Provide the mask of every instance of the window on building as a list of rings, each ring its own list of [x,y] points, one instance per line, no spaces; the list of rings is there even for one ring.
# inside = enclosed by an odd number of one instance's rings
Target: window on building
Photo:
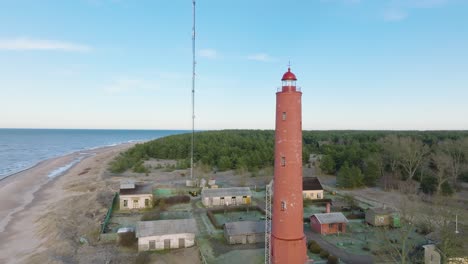
[[[281,201],[281,210],[284,211],[286,210],[286,202],[285,201]]]
[[[333,224],[329,224],[329,228],[333,228]]]
[[[128,207],[128,200],[123,200],[123,205],[124,207]]]
[[[286,120],[286,112],[282,112],[282,119],[283,121]]]
[[[321,193],[317,193],[317,198],[319,199],[323,198],[321,196]]]
[[[149,207],[149,199],[145,199],[145,207]]]
[[[284,167],[285,167],[286,163],[286,159],[283,155],[283,157],[281,157],[281,166]]]

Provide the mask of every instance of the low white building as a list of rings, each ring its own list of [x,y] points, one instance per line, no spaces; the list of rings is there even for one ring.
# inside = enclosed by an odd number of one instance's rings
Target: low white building
[[[136,232],[136,236],[138,239],[138,251],[158,250],[169,249],[184,248],[193,246],[195,243],[195,235],[197,232],[196,220],[192,219],[179,219],[175,220],[142,221],[137,223]]]
[[[126,181],[121,183],[119,194],[119,198],[120,210],[124,210],[144,208],[153,208],[153,199],[152,186],[150,185],[136,184],[132,181]]]
[[[224,236],[226,240],[229,244],[243,244],[260,243],[265,241],[265,221],[240,221],[238,222],[231,222],[225,223],[224,228]]]
[[[202,189],[201,196],[203,205],[207,207],[220,206],[226,206],[247,205],[251,204],[251,198],[252,194],[249,187],[233,187],[231,188],[216,188],[210,189],[206,188]]]
[[[324,191],[322,186],[320,182],[317,177],[304,177],[303,180],[303,198],[306,199],[323,199],[324,197]]]

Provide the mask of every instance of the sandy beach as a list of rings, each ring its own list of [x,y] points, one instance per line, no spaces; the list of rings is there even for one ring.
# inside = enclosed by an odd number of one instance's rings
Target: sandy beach
[[[76,247],[81,237],[85,239],[86,243],[93,243],[99,233],[100,222],[106,212],[109,198],[115,190],[101,178],[106,169],[108,162],[114,158],[117,154],[134,144],[125,144],[116,146],[100,148],[83,152],[78,152],[64,156],[44,161],[34,167],[11,176],[0,181],[0,245],[0,263],[70,263],[79,250],[86,250],[86,247]],[[79,158],[83,159],[61,175],[50,179],[48,175],[53,171],[69,164]]]

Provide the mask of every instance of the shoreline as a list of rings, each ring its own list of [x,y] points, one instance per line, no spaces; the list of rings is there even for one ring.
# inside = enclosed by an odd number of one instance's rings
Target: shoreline
[[[67,187],[77,179],[89,177],[91,175],[81,175],[79,171],[86,171],[93,170],[93,176],[99,177],[107,168],[108,162],[121,152],[137,143],[124,143],[114,146],[107,146],[96,148],[76,151],[72,153],[42,161],[32,167],[11,175],[0,180],[0,200],[4,203],[0,203],[0,263],[23,263],[25,257],[44,250],[43,239],[39,234],[43,228],[54,228],[47,225],[38,229],[42,224],[42,219],[49,214],[54,214],[53,204],[76,194],[74,190],[69,191]],[[56,175],[50,176],[54,171],[58,171]]]
[[[53,159],[56,159],[70,155],[77,154],[78,154],[83,151],[83,156],[84,155],[89,153],[84,153],[84,152],[88,152],[104,148],[110,148],[128,144],[132,145],[142,143],[144,143],[148,141],[154,140],[155,139],[151,139],[149,140],[130,140],[125,142],[109,144],[109,145],[96,146],[84,149],[67,152],[63,154],[57,155],[41,160],[30,166],[28,166],[18,171],[11,174],[0,176],[0,183],[4,180],[6,179],[34,168],[42,164],[43,163]]]

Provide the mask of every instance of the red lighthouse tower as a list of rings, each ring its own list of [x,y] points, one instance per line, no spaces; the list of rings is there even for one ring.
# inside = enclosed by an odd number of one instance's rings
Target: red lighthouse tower
[[[276,117],[275,140],[275,155],[274,178],[273,207],[271,245],[271,257],[272,263],[304,264],[307,260],[306,249],[306,239],[304,235],[303,224],[302,170],[302,125],[301,102],[302,92],[296,88],[296,76],[289,69],[282,77],[282,89],[276,93]]]

